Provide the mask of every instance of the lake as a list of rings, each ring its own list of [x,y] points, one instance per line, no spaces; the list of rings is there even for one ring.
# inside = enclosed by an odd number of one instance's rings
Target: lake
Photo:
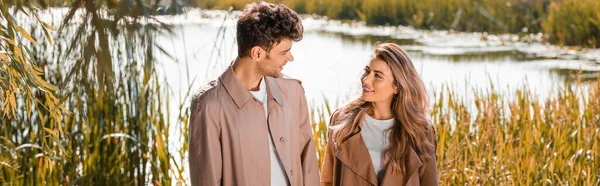
[[[525,87],[531,90],[536,98],[543,99],[553,94],[559,88],[564,86],[564,81],[572,77],[568,72],[581,69],[588,79],[593,79],[600,70],[600,54],[599,50],[564,48],[542,43],[543,34],[520,36],[507,34],[499,35],[492,35],[484,33],[465,33],[449,31],[432,31],[418,30],[407,27],[394,27],[388,26],[370,27],[358,22],[343,22],[312,16],[304,16],[303,21],[305,29],[304,38],[299,42],[294,43],[291,50],[295,60],[284,67],[283,74],[302,80],[307,98],[312,105],[322,105],[325,97],[332,105],[339,105],[360,94],[360,76],[372,53],[377,42],[389,41],[399,44],[408,51],[431,96],[445,85],[450,87],[465,99],[471,99],[474,89],[488,89],[492,83],[497,91],[506,95],[513,94],[515,89]],[[207,82],[218,77],[237,55],[237,47],[235,41],[235,18],[240,12],[208,11],[194,9],[183,15],[175,16],[159,16],[159,20],[172,25],[175,35],[165,34],[159,35],[157,40],[172,57],[159,56],[161,72],[165,74],[175,93],[185,93],[191,83],[193,92]]]

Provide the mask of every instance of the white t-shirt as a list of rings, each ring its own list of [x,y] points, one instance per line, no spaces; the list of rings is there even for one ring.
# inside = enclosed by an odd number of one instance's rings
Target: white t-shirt
[[[383,151],[389,143],[388,139],[389,133],[385,133],[385,131],[393,126],[394,122],[394,118],[386,120],[377,120],[366,114],[362,128],[361,135],[368,149],[369,153],[371,157],[375,172],[379,181],[382,181],[383,175],[386,170],[382,170],[382,155]]]
[[[270,157],[270,162],[271,168],[270,166],[271,178],[271,186],[282,186],[287,185],[287,179],[284,173],[282,164],[281,164],[277,155],[275,149],[272,138],[269,130],[268,137],[269,141]],[[263,104],[266,118],[268,119],[268,110],[266,100],[267,100],[267,96],[265,79],[264,76],[261,80],[258,91],[248,91]]]

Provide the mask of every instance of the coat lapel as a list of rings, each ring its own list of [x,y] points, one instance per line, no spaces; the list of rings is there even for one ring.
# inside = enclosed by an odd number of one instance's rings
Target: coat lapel
[[[407,160],[407,174],[406,174],[408,179],[414,172],[414,171],[418,171],[419,168],[423,165],[422,162],[417,154],[412,147],[409,146],[409,152]],[[405,178],[404,183],[405,183],[409,180]]]
[[[286,121],[289,120],[287,115],[289,107],[286,107],[285,104],[280,87],[276,80],[270,77],[265,77],[267,81],[267,99],[266,103],[268,108],[268,115],[267,122],[269,130],[272,138],[276,153],[283,166],[285,175],[287,176],[288,186],[292,184],[293,177],[288,170],[292,169],[293,165],[293,160],[288,157],[293,157],[290,153],[292,152],[289,141],[292,136],[290,127]]]
[[[397,185],[402,182],[402,185],[406,185],[414,171],[417,171],[422,165],[422,163],[417,154],[412,147],[409,147],[409,151],[408,156],[406,160],[406,167],[407,165],[406,173],[405,175],[401,175],[392,171],[392,169],[387,167],[389,164],[385,166],[386,171],[385,172],[381,185],[383,186],[392,185]]]
[[[336,144],[336,151],[335,156],[347,167],[359,176],[373,185],[380,185],[384,186],[391,185],[406,185],[414,171],[417,171],[422,166],[422,162],[417,154],[412,147],[408,146],[408,156],[406,159],[406,174],[402,175],[394,172],[386,165],[385,168],[386,168],[382,182],[378,184],[377,176],[374,169],[370,155],[362,137],[360,134],[364,118],[366,114],[366,109],[361,109],[352,121],[357,127],[353,129],[351,136]]]
[[[284,106],[285,106],[285,101],[283,98],[281,89],[279,85],[275,79],[273,77],[265,76],[267,84],[268,94],[269,94],[271,98],[269,99],[274,99],[279,105]]]
[[[373,185],[378,185],[377,177],[373,167],[371,158],[367,147],[360,133],[363,119],[364,119],[366,112],[363,110],[361,110],[352,122],[361,122],[353,126],[359,126],[352,131],[353,135],[346,139],[342,141],[337,147],[335,155],[342,163],[360,177]]]

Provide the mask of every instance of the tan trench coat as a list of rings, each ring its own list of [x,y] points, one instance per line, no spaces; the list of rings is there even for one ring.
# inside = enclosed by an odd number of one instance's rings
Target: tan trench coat
[[[334,143],[334,138],[331,134],[331,127],[328,134],[327,148],[321,174],[321,186],[327,186],[331,185],[338,186],[375,186],[379,185],[386,186],[394,186],[405,185],[409,186],[424,185],[430,185],[434,186],[438,185],[438,177],[435,161],[429,161],[425,162],[420,159],[414,149],[410,148],[406,163],[407,167],[405,171],[409,174],[404,175],[392,173],[391,169],[386,169],[382,182],[378,183],[377,176],[374,170],[368,149],[360,133],[363,121],[366,114],[366,109],[361,109],[354,118],[348,118],[338,122],[361,122],[353,129],[353,135],[344,141],[340,142]],[[337,112],[332,115],[332,121],[339,117]],[[431,139],[435,143],[436,139],[435,132],[433,132]],[[432,125],[431,130],[435,131]],[[434,160],[437,158],[429,158]]]
[[[192,185],[201,186],[226,185],[245,186],[270,186],[270,159],[268,131],[271,131],[276,153],[283,165],[288,185],[294,186],[313,185],[318,185],[318,166],[313,138],[304,91],[299,81],[285,78],[266,78],[267,90],[268,121],[265,115],[262,103],[254,98],[235,76],[230,67],[218,79],[207,84],[194,96],[191,107],[189,150],[190,177]]]

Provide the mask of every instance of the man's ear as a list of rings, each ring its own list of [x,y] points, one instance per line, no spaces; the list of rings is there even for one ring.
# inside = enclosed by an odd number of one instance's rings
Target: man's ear
[[[251,58],[256,61],[261,60],[266,54],[264,50],[260,47],[259,46],[255,46],[251,48],[250,55]]]

